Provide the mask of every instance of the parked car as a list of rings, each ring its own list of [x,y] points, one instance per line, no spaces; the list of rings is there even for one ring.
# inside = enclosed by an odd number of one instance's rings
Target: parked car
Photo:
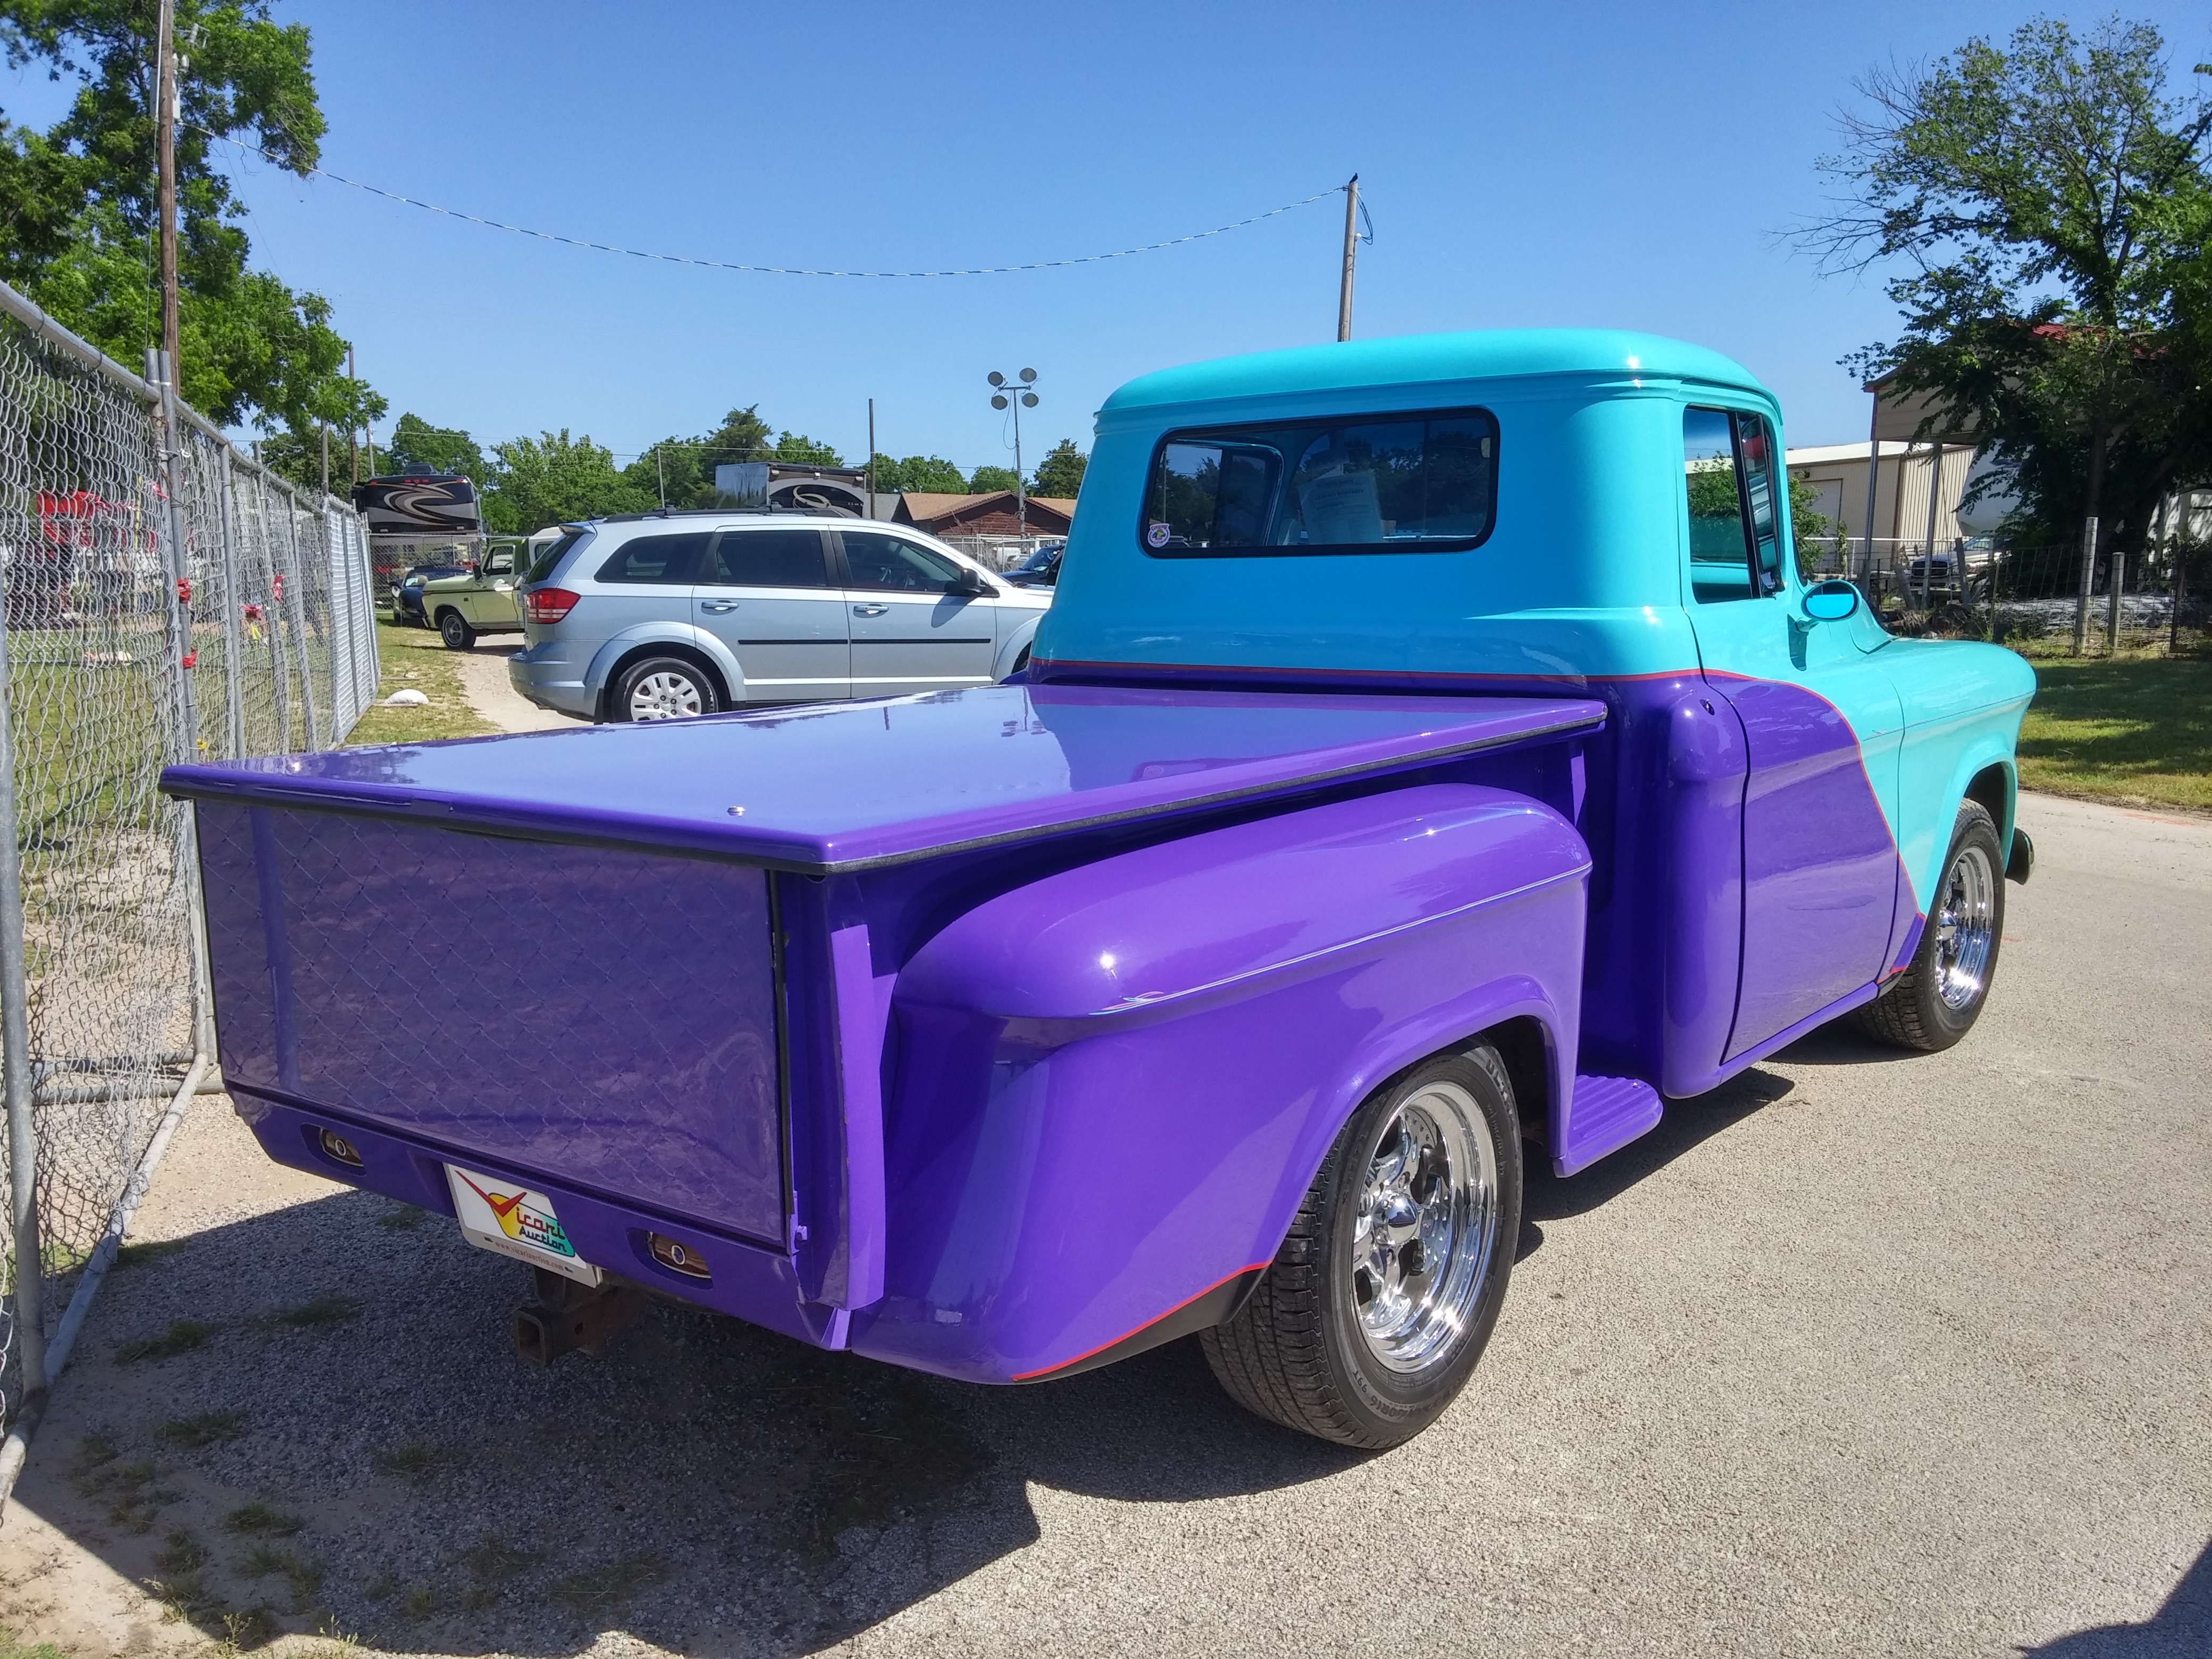
[[[1052,543],[1037,547],[1020,563],[1005,573],[1007,580],[1020,586],[1050,587],[1055,586],[1065,548],[1066,543]]]
[[[441,564],[421,566],[409,571],[393,589],[394,623],[404,626],[426,627],[432,625],[422,607],[422,592],[428,583],[470,574],[466,565]]]
[[[932,538],[904,527],[848,518],[711,510],[618,516],[577,526],[539,557],[520,596],[526,647],[508,663],[514,689],[539,705],[598,720],[651,720],[705,714],[739,705],[829,701],[988,684],[1021,666],[1050,598],[1012,585]]]
[[[479,634],[521,632],[523,624],[518,603],[519,562],[528,556],[520,549],[512,545],[496,547],[487,552],[478,567],[425,583],[417,599],[428,622],[437,629],[446,647],[454,650],[471,649]]]
[[[1793,556],[1777,400],[1735,362],[1682,342],[1613,331],[1534,331],[1350,342],[1150,374],[1108,400],[1085,486],[1079,578],[1038,625],[1022,683],[964,686],[932,654],[989,629],[1001,667],[1042,611],[898,533],[845,522],[659,519],[589,527],[532,603],[588,625],[522,682],[597,711],[593,679],[647,714],[664,671],[708,702],[758,636],[783,650],[772,685],[913,684],[926,695],[708,720],[172,767],[164,787],[195,802],[224,1086],[270,1157],[455,1219],[464,1237],[538,1268],[517,1341],[537,1359],[605,1336],[652,1290],[825,1347],[977,1383],[1062,1378],[1193,1334],[1227,1393],[1263,1418],[1354,1447],[1400,1443],[1439,1416],[1467,1382],[1506,1303],[1529,1158],[1568,1177],[1646,1135],[1672,1109],[1840,1018],[1887,1044],[1935,1051],[1968,1037],[1996,981],[2008,878],[2027,879],[2033,850],[2015,821],[2015,742],[2034,672],[1996,646],[1890,637],[1850,583],[1804,581]],[[423,1001],[424,984],[469,985],[473,999]],[[692,610],[672,635],[670,583]],[[1571,1321],[1556,1300],[1520,1317]]]

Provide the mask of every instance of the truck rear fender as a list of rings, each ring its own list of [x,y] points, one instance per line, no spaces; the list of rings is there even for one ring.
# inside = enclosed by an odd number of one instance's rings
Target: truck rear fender
[[[1051,875],[984,902],[939,932],[900,969],[894,996],[896,1056],[884,1126],[886,1213],[884,1299],[853,1317],[856,1350],[976,1381],[1019,1380],[1095,1363],[1179,1333],[1171,1316],[1270,1261],[1329,1146],[1362,1098],[1398,1070],[1508,1020],[1533,1020],[1545,1034],[1547,1115],[1556,1123],[1576,1040],[1589,853],[1565,817],[1525,795],[1476,786],[1437,783],[1332,803],[1160,843]]]

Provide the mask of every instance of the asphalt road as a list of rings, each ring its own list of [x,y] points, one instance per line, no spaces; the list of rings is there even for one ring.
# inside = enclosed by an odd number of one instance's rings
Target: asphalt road
[[[1310,1653],[2183,1656],[2212,1650],[2212,824],[2035,799],[2025,810],[2042,862],[2013,902],[1994,1003],[1969,1042],[1945,1056],[1907,1058],[1819,1036],[1705,1099],[1674,1104],[1652,1136],[1572,1181],[1539,1181],[1506,1312],[1476,1382],[1436,1429],[1391,1455],[1354,1456],[1262,1426],[1224,1401],[1188,1343],[1054,1386],[987,1391],[911,1377],[702,1317],[657,1313],[609,1360],[521,1370],[503,1328],[520,1271],[380,1201],[271,1169],[217,1103],[189,1122],[143,1215],[144,1236],[180,1247],[118,1273],[98,1307],[0,1534],[0,1622],[90,1655],[159,1652],[332,1622],[368,1651],[616,1655]],[[187,1317],[213,1326],[198,1347],[124,1364],[121,1348]],[[250,1501],[300,1522],[285,1536],[225,1529]],[[149,1580],[188,1613],[167,1624]]]

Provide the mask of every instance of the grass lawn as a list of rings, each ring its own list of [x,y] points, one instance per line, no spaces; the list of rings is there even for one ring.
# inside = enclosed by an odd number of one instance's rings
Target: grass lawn
[[[497,730],[477,714],[465,699],[459,662],[433,630],[399,627],[380,619],[377,633],[381,674],[376,702],[365,713],[348,738],[349,745],[385,744],[489,734]],[[381,700],[401,689],[421,690],[430,699],[426,706],[386,708]]]
[[[2036,659],[2039,690],[2026,718],[2018,746],[2021,787],[2093,799],[2212,811],[2212,657]]]

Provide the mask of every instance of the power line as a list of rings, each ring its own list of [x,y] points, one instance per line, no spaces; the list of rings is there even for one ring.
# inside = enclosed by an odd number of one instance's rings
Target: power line
[[[389,200],[473,224],[558,244],[660,262],[747,273],[835,277],[925,278],[981,276],[1065,268],[1158,251],[1223,234],[1294,210],[1343,191],[1341,185],[1229,224],[1146,245],[1090,255],[1002,266],[926,270],[860,270],[788,267],[723,261],[629,248],[511,224],[422,201],[314,166],[305,172]],[[195,125],[193,131],[259,156],[292,173],[299,170],[273,153]]]

